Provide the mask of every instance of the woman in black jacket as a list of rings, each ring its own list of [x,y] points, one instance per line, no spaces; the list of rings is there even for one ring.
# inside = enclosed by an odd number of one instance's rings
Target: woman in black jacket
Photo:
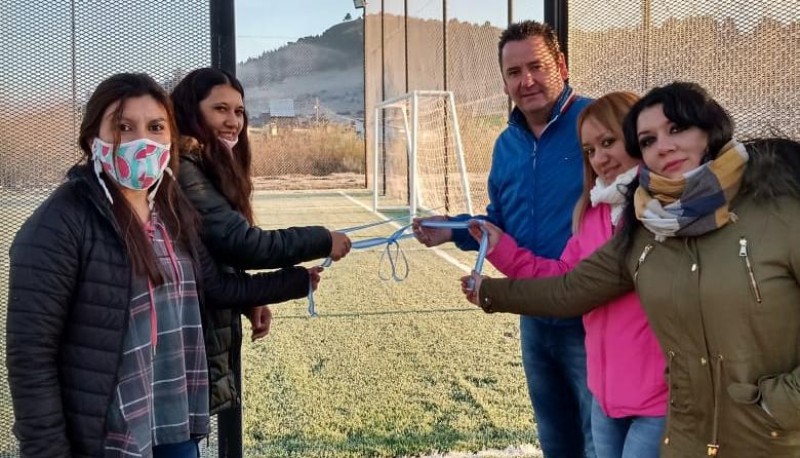
[[[223,274],[210,259],[197,235],[196,216],[171,175],[178,167],[178,157],[169,151],[178,139],[169,98],[153,79],[143,74],[117,74],[101,83],[88,101],[78,140],[86,161],[69,171],[68,178],[26,221],[12,243],[6,343],[7,365],[15,418],[15,431],[23,457],[116,457],[143,456],[198,457],[196,440],[209,432],[208,377],[200,314],[201,306],[243,308],[305,296],[309,282],[319,282],[318,272],[297,268],[250,276]]]
[[[190,72],[174,89],[171,96],[176,112],[177,127],[181,135],[181,173],[177,180],[202,218],[202,236],[210,252],[221,268],[236,271],[287,267],[302,262],[328,257],[337,260],[349,253],[351,242],[346,235],[319,226],[299,227],[277,230],[265,230],[255,226],[250,198],[253,190],[251,178],[251,153],[248,139],[243,87],[234,76],[220,69],[202,68]],[[235,378],[236,367],[239,363],[242,335],[239,315],[228,311],[210,311],[204,316],[206,332],[214,335],[215,346],[209,349],[209,364],[212,375],[211,409],[213,413],[238,405],[241,381]],[[252,339],[263,337],[268,332],[271,313],[267,306],[250,310],[249,316],[253,329]]]

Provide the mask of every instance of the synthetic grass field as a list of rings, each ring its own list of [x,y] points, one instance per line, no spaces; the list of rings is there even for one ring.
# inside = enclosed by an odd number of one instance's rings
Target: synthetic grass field
[[[450,245],[435,252],[410,239],[400,243],[409,263],[409,277],[401,282],[380,280],[377,269],[388,269],[388,261],[380,262],[380,248],[353,252],[326,270],[315,297],[320,318],[308,318],[305,299],[273,306],[274,321],[268,338],[252,343],[247,339],[243,346],[245,457],[332,457],[449,456],[469,456],[483,449],[479,456],[537,456],[535,433],[520,360],[518,318],[508,315],[486,315],[464,300],[457,280],[474,262],[476,253],[463,253]],[[371,197],[365,190],[323,193],[259,193],[253,198],[258,224],[265,229],[319,224],[334,229],[355,226],[381,219],[367,209]],[[13,456],[9,400],[2,368],[0,397],[0,456]],[[3,230],[3,255],[2,301],[6,303],[8,246],[12,236],[7,218]],[[397,227],[388,224],[351,234],[354,239],[390,235]]]

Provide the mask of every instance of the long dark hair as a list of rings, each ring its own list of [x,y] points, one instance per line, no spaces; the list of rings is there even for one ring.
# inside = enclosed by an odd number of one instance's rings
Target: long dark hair
[[[202,115],[200,108],[201,101],[207,98],[214,87],[224,85],[232,87],[244,98],[244,89],[235,76],[221,69],[209,68],[199,68],[187,74],[173,90],[170,96],[174,105],[178,130],[182,136],[192,137],[201,144],[200,152],[203,168],[216,188],[222,193],[234,209],[242,213],[250,223],[254,223],[252,207],[250,199],[253,189],[251,174],[251,152],[247,133],[248,121],[245,113],[243,126],[232,154],[228,153]]]
[[[80,128],[78,142],[87,163],[91,163],[92,157],[91,145],[94,139],[98,137],[104,113],[112,104],[119,102],[113,114],[114,126],[114,137],[113,141],[115,154],[121,140],[118,123],[124,109],[126,100],[144,96],[150,96],[163,106],[167,114],[171,137],[171,153],[168,165],[176,175],[178,173],[179,159],[177,152],[178,139],[172,107],[168,95],[149,75],[137,73],[122,73],[111,76],[99,84],[87,102],[85,112]],[[115,180],[100,172],[113,199],[112,211],[120,229],[135,272],[140,275],[146,276],[156,285],[162,284],[164,278],[150,241],[133,209],[121,193]],[[164,176],[155,198],[154,207],[158,212],[175,244],[191,252],[190,246],[197,237],[197,216],[172,177]]]
[[[642,152],[639,144],[637,128],[639,115],[646,109],[658,105],[662,105],[665,117],[680,127],[698,127],[708,135],[708,155],[705,160],[714,159],[725,145],[732,139],[734,127],[733,120],[724,108],[717,103],[699,84],[688,82],[674,82],[663,86],[652,89],[636,103],[631,108],[623,123],[623,132],[628,153],[633,157],[642,159]]]
[[[638,137],[638,119],[641,112],[648,108],[658,105],[662,106],[665,117],[680,127],[698,127],[708,135],[708,153],[703,160],[713,160],[733,137],[734,123],[727,111],[721,106],[699,84],[687,82],[674,82],[663,86],[654,88],[633,105],[623,123],[623,131],[626,149],[631,157],[642,158],[642,153]],[[624,253],[623,260],[629,255],[633,244],[633,236],[640,223],[636,217],[633,202],[633,197],[639,184],[638,176],[628,188],[626,206],[623,215],[623,223],[619,235],[616,239]]]

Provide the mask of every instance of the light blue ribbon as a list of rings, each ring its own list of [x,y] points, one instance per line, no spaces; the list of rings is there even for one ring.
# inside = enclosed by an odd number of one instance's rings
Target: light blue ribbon
[[[406,263],[406,278],[408,274],[408,268],[405,256],[399,248],[398,241],[414,234],[403,234],[411,225],[406,225],[399,229],[388,238],[379,237],[361,240],[352,243],[351,249],[364,249],[382,245],[387,245],[381,258],[381,262],[393,244],[397,247],[396,252],[402,254],[403,258]],[[336,230],[336,232],[343,233],[349,233],[385,224],[402,220],[407,220],[409,216],[401,216],[396,218],[388,219],[362,225]],[[311,317],[316,317],[318,315],[314,298],[313,284],[309,280],[309,288],[307,296],[308,308],[308,312]],[[331,266],[334,261],[328,256],[320,265],[320,267],[327,268]],[[390,253],[390,261],[393,271],[393,277],[395,273],[395,264]],[[384,279],[381,274],[379,269],[379,276]]]
[[[375,237],[351,243],[351,249],[366,249],[378,246],[385,246],[379,262],[378,274],[380,279],[385,281],[391,279],[399,282],[408,278],[409,270],[407,258],[399,245],[399,241],[413,236],[413,233],[407,232],[411,227],[411,223],[398,229],[388,237]],[[483,225],[482,220],[474,219],[480,223],[482,234],[477,258],[473,271],[479,274],[481,273],[488,248],[488,232]],[[461,221],[450,221],[422,220],[421,225],[425,227],[447,229],[467,229],[473,220]],[[407,215],[399,218],[391,219],[338,230],[341,233],[349,233],[403,219],[408,219]],[[307,297],[308,305],[308,312],[311,317],[317,317],[313,286],[309,281],[309,289]],[[383,275],[381,267],[385,258],[389,260],[391,270],[391,274],[387,276]],[[319,265],[325,268],[330,267],[333,261],[329,256]],[[401,258],[403,263],[403,276],[398,275],[398,262]],[[469,282],[470,289],[474,289],[474,279],[470,277]]]
[[[420,222],[422,226],[431,228],[450,229],[468,229],[472,221],[477,221],[480,225],[482,233],[477,258],[473,271],[479,275],[481,274],[488,249],[488,231],[483,224],[483,220],[477,219],[471,219],[466,221],[446,221],[428,220]],[[468,284],[471,291],[474,289],[474,278],[471,277]]]

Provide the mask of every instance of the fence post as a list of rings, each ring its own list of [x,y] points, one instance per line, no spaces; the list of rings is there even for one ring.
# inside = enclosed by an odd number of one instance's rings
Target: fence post
[[[211,57],[212,67],[221,69],[236,74],[235,4],[233,0],[210,0],[210,17]],[[217,415],[217,426],[218,454],[219,458],[243,458],[243,437],[241,396],[242,394],[241,353],[240,349],[233,349],[231,356],[231,361],[240,402],[236,406],[221,412]]]
[[[211,0],[209,5],[210,11],[211,61],[212,67],[221,69],[229,72],[235,74],[236,66],[235,11],[234,0]]]
[[[544,0],[544,16],[545,22],[551,25],[554,29],[557,35],[564,56],[568,59],[568,0]]]

